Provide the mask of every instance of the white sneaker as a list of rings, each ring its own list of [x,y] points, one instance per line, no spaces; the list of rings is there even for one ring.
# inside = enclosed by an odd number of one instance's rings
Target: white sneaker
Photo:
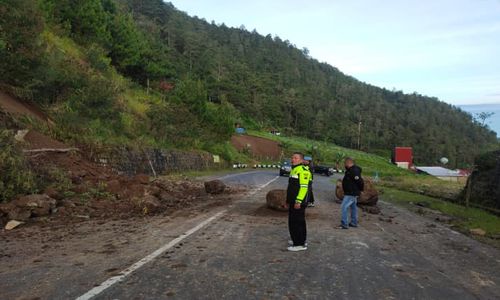
[[[290,246],[286,249],[289,251],[293,251],[294,252],[307,250],[307,247],[305,246]]]
[[[288,246],[293,246],[293,241],[292,240],[288,240]],[[308,245],[307,240],[304,245],[305,245],[306,248]]]

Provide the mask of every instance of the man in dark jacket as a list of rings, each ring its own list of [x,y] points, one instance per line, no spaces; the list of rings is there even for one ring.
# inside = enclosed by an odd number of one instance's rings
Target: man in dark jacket
[[[288,222],[290,235],[293,244],[288,247],[288,251],[299,251],[306,250],[306,236],[307,234],[305,216],[305,209],[307,205],[307,198],[309,183],[311,176],[309,169],[303,165],[303,161],[304,157],[302,153],[293,153],[291,160],[292,168],[289,177],[289,181],[287,191],[287,204],[289,208],[289,217]]]
[[[345,167],[346,171],[344,177],[342,181],[342,185],[344,193],[344,197],[341,206],[341,223],[340,228],[344,229],[348,229],[350,227],[357,227],[357,199],[364,188],[364,184],[363,180],[361,176],[362,169],[354,164],[354,160],[351,158],[345,158]],[[348,212],[349,208],[351,211],[350,218],[350,222],[348,222]]]

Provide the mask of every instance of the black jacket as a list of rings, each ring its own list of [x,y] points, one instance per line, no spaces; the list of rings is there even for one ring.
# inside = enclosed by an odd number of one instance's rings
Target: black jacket
[[[342,181],[342,185],[344,192],[345,195],[354,196],[359,196],[361,192],[364,188],[364,182],[361,176],[362,169],[355,165],[346,170],[344,177]]]

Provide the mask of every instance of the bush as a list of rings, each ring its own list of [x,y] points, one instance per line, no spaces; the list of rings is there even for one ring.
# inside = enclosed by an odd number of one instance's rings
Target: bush
[[[1,129],[0,134],[0,202],[11,200],[14,197],[19,194],[25,194],[37,192],[37,187],[34,175],[26,163],[20,149],[16,144],[14,137],[11,131]]]

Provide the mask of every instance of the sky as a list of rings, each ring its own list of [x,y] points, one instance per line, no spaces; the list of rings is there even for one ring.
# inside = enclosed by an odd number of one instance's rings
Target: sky
[[[261,0],[246,1],[226,0],[171,0],[175,7],[192,15],[232,27],[244,25],[247,30],[255,29],[262,35],[272,34],[289,41],[299,48],[307,48],[313,58],[336,67],[345,73],[365,82],[381,87],[436,97],[445,102],[456,105],[495,103],[500,104],[500,0],[355,0],[286,0],[267,1]]]

